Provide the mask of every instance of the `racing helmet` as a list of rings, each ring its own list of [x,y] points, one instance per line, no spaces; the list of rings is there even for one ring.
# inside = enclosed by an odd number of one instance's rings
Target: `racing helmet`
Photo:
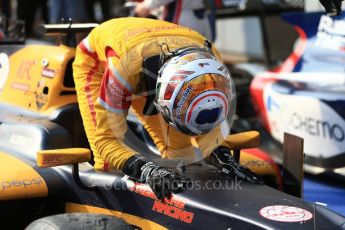
[[[188,47],[179,49],[170,53],[165,59],[159,71],[156,88],[156,93],[155,106],[169,124],[184,133],[191,136],[203,134],[208,132],[225,120],[230,110],[233,111],[229,114],[234,114],[235,106],[235,93],[233,81],[226,66],[215,57],[210,48],[198,47]]]

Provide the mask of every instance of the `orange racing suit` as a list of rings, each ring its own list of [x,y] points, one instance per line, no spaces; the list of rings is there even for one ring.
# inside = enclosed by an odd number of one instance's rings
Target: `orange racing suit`
[[[222,142],[223,138],[219,126],[207,134],[192,138],[168,126],[160,114],[156,115],[146,116],[142,113],[146,98],[142,93],[146,91],[142,78],[142,66],[144,58],[161,54],[161,44],[166,43],[171,50],[182,47],[191,46],[203,46],[205,37],[190,29],[164,21],[140,18],[119,18],[110,20],[96,27],[77,47],[75,60],[73,64],[73,71],[79,105],[85,130],[94,155],[95,169],[106,170],[112,168],[121,169],[127,160],[137,153],[123,142],[127,126],[126,120],[129,110],[138,117],[152,138],[163,158],[169,158],[199,155],[206,156]]]

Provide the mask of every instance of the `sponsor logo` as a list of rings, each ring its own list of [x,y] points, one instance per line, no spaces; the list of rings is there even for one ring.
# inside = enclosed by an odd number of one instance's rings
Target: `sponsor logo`
[[[178,102],[176,110],[177,119],[180,121],[181,119],[181,109],[190,93],[193,89],[190,85],[189,85],[183,94],[181,100]]]
[[[48,97],[47,99],[47,95],[43,94],[40,94],[36,95],[36,102],[37,110],[39,110],[46,104]]]
[[[175,30],[180,30],[191,31],[191,29],[190,28],[182,27],[184,26],[174,25],[164,26],[166,25],[162,26],[159,26],[154,28],[153,31],[155,32],[160,31]]]
[[[41,74],[42,76],[50,78],[54,78],[55,76],[55,70],[47,68],[43,68]]]
[[[29,91],[30,87],[28,84],[25,84],[13,82],[11,85],[11,88],[22,91],[26,92]]]
[[[160,32],[162,32],[170,30],[179,30],[192,31],[190,30],[192,29],[177,25],[167,25],[169,26],[164,25],[163,26],[151,27],[138,28],[131,30],[130,29],[127,33],[127,36],[126,40],[127,40],[132,37],[142,33]]]
[[[17,187],[21,187],[25,189],[28,188],[35,186],[39,187],[40,186],[44,183],[43,182],[40,178],[30,178],[32,179],[16,180],[0,181],[0,191],[4,192],[5,191],[9,189]]]
[[[11,145],[12,144],[24,147],[28,147],[32,146],[33,142],[33,139],[29,137],[24,136],[16,134],[12,134],[8,141]]]
[[[261,216],[267,219],[283,222],[300,222],[310,220],[314,216],[308,211],[297,207],[280,205],[276,205],[274,206],[269,206],[262,208],[259,212]]]
[[[330,121],[324,121],[320,120],[310,117],[305,117],[296,113],[293,113],[288,123],[288,126],[298,131],[300,131],[312,136],[327,138],[334,141],[340,142],[344,141],[345,137],[345,133],[344,128],[337,124]]]
[[[163,203],[157,200],[156,200],[153,205],[152,210],[162,214],[168,216],[186,223],[192,223],[193,219],[194,213],[189,212],[179,208]]]
[[[36,61],[32,60],[22,60],[22,61],[17,72],[16,76],[19,78],[24,78],[24,77],[29,80],[31,79],[31,75],[30,72],[32,68],[36,63]]]
[[[272,98],[274,97],[268,96],[267,101],[267,109],[269,112],[276,111],[280,109],[280,106],[278,102],[274,100],[276,99]]]
[[[252,167],[259,168],[264,168],[268,169],[272,168],[272,166],[269,162],[262,160],[249,160],[251,161],[241,162],[242,165],[247,167],[250,168],[254,168]]]
[[[127,109],[130,107],[131,101],[131,94],[125,91],[125,89],[123,85],[115,79],[112,77],[110,77],[107,84],[105,89],[101,88],[101,99],[107,103],[110,107],[120,109]]]
[[[209,63],[199,63],[198,66],[199,64],[200,68],[204,68],[205,66],[209,66]]]
[[[136,35],[139,34],[147,32],[151,32],[152,30],[151,28],[147,28],[143,27],[145,28],[140,28],[128,31],[128,37],[131,37]]]
[[[189,224],[193,222],[194,213],[188,211],[184,209],[186,204],[188,200],[180,198],[173,196],[170,200],[166,199],[165,198],[164,203],[157,199],[157,198],[153,192],[146,186],[142,184],[139,184],[135,183],[133,187],[130,188],[130,192],[131,191],[154,200],[155,200],[153,204],[152,211],[154,211],[162,214],[167,216]]]
[[[120,97],[124,95],[125,95],[125,93],[123,89],[123,86],[112,78],[109,78],[109,81],[107,85],[108,93],[110,96],[111,97]]]
[[[322,15],[320,19],[317,36],[316,46],[323,48],[327,48],[337,50],[344,50],[345,48],[345,21],[343,20],[334,20],[330,17],[325,15]]]
[[[59,162],[57,163],[61,162],[60,158],[63,156],[55,155],[45,155],[42,162],[43,165],[49,165],[53,164],[54,166],[55,162]]]

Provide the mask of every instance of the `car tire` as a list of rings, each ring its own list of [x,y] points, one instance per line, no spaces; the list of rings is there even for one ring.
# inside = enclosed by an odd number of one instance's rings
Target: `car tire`
[[[120,219],[115,217],[101,214],[81,213],[72,213],[70,214],[62,214],[50,216],[38,219],[33,222],[24,229],[27,230],[83,230],[101,229],[105,230],[112,229],[129,230],[136,229],[132,226]]]

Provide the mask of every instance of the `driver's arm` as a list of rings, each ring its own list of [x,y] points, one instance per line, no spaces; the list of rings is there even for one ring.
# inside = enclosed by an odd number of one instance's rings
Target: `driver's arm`
[[[113,168],[124,171],[124,173],[137,181],[149,184],[158,199],[169,198],[172,193],[177,193],[185,189],[190,182],[188,179],[177,175],[175,172],[156,165],[152,162],[142,157],[123,143],[124,136],[127,130],[127,126],[126,119],[131,102],[131,98],[134,91],[135,85],[137,85],[135,78],[130,75],[118,56],[111,50],[107,55],[107,67],[102,80],[98,101],[95,106],[97,126],[96,124],[95,146],[102,158],[110,163]]]
[[[131,97],[134,90],[133,84],[131,81],[130,76],[127,72],[121,61],[112,50],[107,55],[107,63],[106,70],[103,76],[98,99],[95,106],[96,116],[96,121],[95,145],[98,152],[102,158],[110,163],[113,168],[121,170],[126,161],[131,157],[137,153],[123,143],[124,136],[127,130],[127,126],[126,119],[131,102]]]

